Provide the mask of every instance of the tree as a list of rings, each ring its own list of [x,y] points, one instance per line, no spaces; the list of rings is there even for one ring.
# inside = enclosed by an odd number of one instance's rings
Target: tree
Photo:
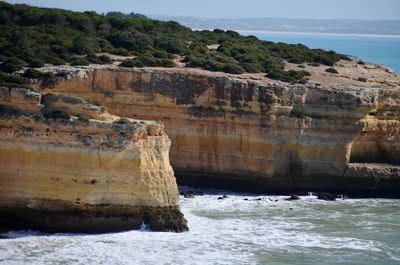
[[[17,58],[9,58],[0,65],[0,70],[6,73],[12,73],[16,71],[21,70],[26,64],[25,62]]]

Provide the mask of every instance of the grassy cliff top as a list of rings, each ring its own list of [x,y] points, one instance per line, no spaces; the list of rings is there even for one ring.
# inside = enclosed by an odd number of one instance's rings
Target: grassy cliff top
[[[253,36],[242,36],[235,31],[213,30],[194,31],[173,21],[166,22],[150,19],[142,15],[133,13],[127,14],[112,12],[105,14],[98,14],[94,12],[76,12],[59,9],[40,8],[19,4],[13,5],[0,1],[0,71],[0,83],[9,83],[12,78],[7,74],[20,70],[25,67],[36,68],[41,67],[45,64],[61,65],[65,64],[78,65],[86,65],[90,63],[107,64],[113,61],[108,55],[98,55],[104,53],[128,56],[133,56],[120,63],[121,67],[138,67],[151,66],[172,67],[179,61],[189,67],[196,67],[212,71],[219,71],[236,74],[247,73],[266,73],[268,77],[287,82],[305,82],[309,72],[302,70],[284,71],[284,60],[294,64],[307,63],[317,65],[321,64],[330,66],[342,59],[350,60],[345,56],[331,51],[326,51],[319,49],[310,49],[302,44],[292,45],[262,41]]]

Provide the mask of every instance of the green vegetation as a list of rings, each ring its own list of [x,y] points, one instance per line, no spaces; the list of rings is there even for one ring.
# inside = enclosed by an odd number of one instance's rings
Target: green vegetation
[[[212,71],[220,71],[237,74],[244,73],[267,73],[268,77],[289,82],[298,82],[308,75],[306,71],[284,71],[283,59],[298,64],[307,63],[313,65],[321,64],[332,66],[341,59],[349,59],[345,56],[334,52],[317,49],[310,49],[301,44],[293,45],[261,41],[253,36],[242,36],[233,31],[215,30],[194,31],[175,22],[164,22],[150,19],[140,14],[123,14],[119,12],[111,12],[103,15],[92,12],[75,12],[58,9],[37,8],[21,4],[12,5],[4,2],[0,2],[0,50],[1,72],[10,73],[26,67],[38,68],[46,63],[57,65],[69,63],[73,65],[87,65],[91,63],[112,63],[111,57],[96,54],[105,53],[134,57],[121,62],[122,67],[137,67],[150,66],[171,67],[175,65],[173,58],[180,54],[188,66],[198,67]],[[217,49],[209,50],[207,45],[218,45]]]
[[[0,70],[6,73],[10,73],[23,69],[24,65],[25,67],[25,63],[23,60],[16,58],[7,58],[0,66]]]
[[[334,68],[328,68],[324,71],[327,72],[335,74],[338,74],[338,71]]]
[[[274,79],[276,79],[287,82],[294,83],[298,82],[303,83],[307,80],[303,79],[307,76],[310,76],[310,73],[306,71],[295,71],[293,70],[285,71],[278,68],[277,69],[271,70],[267,75],[267,77]]]
[[[316,67],[318,67],[322,64],[316,62],[313,62],[308,64],[310,66]]]
[[[30,81],[28,78],[22,77],[18,75],[14,75],[0,72],[0,86],[7,87],[12,87],[16,85],[17,85],[21,87],[25,87],[27,86],[25,85],[30,83]]]

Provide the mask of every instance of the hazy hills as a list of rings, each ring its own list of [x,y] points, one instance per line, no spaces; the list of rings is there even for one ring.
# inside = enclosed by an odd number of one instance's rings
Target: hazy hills
[[[319,20],[313,19],[298,19],[276,18],[253,18],[223,19],[211,18],[189,17],[161,16],[151,16],[161,20],[173,20],[194,29],[213,29],[217,28],[224,29],[245,30],[254,31],[272,31],[295,32],[333,33],[342,34],[367,34],[390,35],[400,35],[400,20],[364,20],[342,19]]]

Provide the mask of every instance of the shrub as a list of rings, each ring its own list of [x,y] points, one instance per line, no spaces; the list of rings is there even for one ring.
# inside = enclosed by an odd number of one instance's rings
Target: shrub
[[[102,62],[96,57],[86,57],[86,61],[87,59],[90,63],[95,64],[102,64]]]
[[[30,83],[30,80],[28,79],[17,75],[9,74],[4,73],[0,72],[0,83],[17,84],[19,85],[28,84]]]
[[[224,72],[235,74],[240,74],[244,73],[244,69],[241,66],[233,64],[227,64],[226,66],[225,64],[223,71],[224,69]]]
[[[81,55],[82,55],[93,52],[92,42],[89,38],[78,35],[73,40],[73,46],[71,50],[75,53]]]
[[[198,42],[194,42],[190,45],[190,49],[193,53],[194,52],[202,54],[206,54],[208,52],[208,48],[207,45],[203,42],[199,41]]]
[[[173,53],[180,54],[186,52],[187,48],[187,44],[186,43],[183,39],[171,37],[163,37],[155,40],[154,46],[155,48],[164,50],[169,53]]]
[[[91,63],[98,64],[105,64],[112,63],[113,61],[109,56],[105,55],[96,56],[95,54],[89,54],[84,58],[87,60]]]
[[[109,56],[105,55],[100,55],[98,58],[101,62],[102,63],[106,64],[114,62],[113,61]]]
[[[23,75],[24,77],[31,78],[37,78],[41,77],[41,73],[42,74],[40,71],[30,68],[26,70],[25,71]]]
[[[306,71],[293,71],[295,70],[284,71],[283,69],[275,68],[277,69],[272,69],[267,75],[267,77],[274,79],[280,80],[285,82],[294,83],[301,81],[304,77],[309,76],[310,76],[310,73]]]
[[[300,68],[304,68],[302,69],[306,68],[304,65],[299,65],[296,67]]]
[[[119,66],[124,67],[142,67],[146,66],[137,58],[133,58],[135,59],[126,59],[119,64]]]
[[[70,59],[70,64],[74,66],[78,66],[78,65],[82,66],[86,66],[90,64],[90,63],[87,59],[79,57],[74,57]]]
[[[357,80],[361,82],[366,82],[369,80],[367,78],[363,77],[359,77]]]
[[[292,58],[287,61],[290,63],[299,64],[304,63],[304,60],[302,60],[298,58]]]
[[[257,61],[252,61],[254,62],[244,63],[240,63],[241,68],[244,69],[245,72],[254,73],[258,73],[263,71],[264,69],[262,65]]]
[[[49,63],[53,65],[62,65],[66,64],[66,61],[62,59],[52,56],[48,56],[50,57],[47,57],[46,61],[48,62],[46,63]]]
[[[153,52],[152,55],[157,58],[172,59],[170,58],[170,54],[168,54],[168,53],[164,51],[157,50]]]
[[[131,31],[117,31],[111,34],[108,38],[108,39],[113,46],[119,48],[124,48],[131,51],[142,51],[152,46],[152,41],[150,37],[145,34],[142,33],[135,30]]]
[[[167,68],[174,67],[176,66],[174,62],[175,61],[173,61],[169,59],[159,59],[157,60],[158,66],[165,67],[169,67]]]
[[[0,70],[6,73],[12,73],[16,71],[20,70],[25,66],[25,62],[17,58],[9,58],[0,65]]]
[[[44,62],[41,60],[36,58],[30,61],[28,66],[34,68],[39,68],[44,66]]]
[[[24,71],[23,77],[30,78],[46,78],[51,79],[55,78],[55,75],[51,72],[42,72],[35,69],[30,68]]]
[[[115,49],[112,49],[111,52],[113,54],[123,56],[130,56],[131,54],[132,53],[128,50],[124,48],[119,48]]]
[[[322,64],[315,62],[311,62],[313,63],[308,63],[309,66],[318,67]]]
[[[328,68],[324,71],[327,72],[335,74],[338,74],[338,71],[334,68]]]

